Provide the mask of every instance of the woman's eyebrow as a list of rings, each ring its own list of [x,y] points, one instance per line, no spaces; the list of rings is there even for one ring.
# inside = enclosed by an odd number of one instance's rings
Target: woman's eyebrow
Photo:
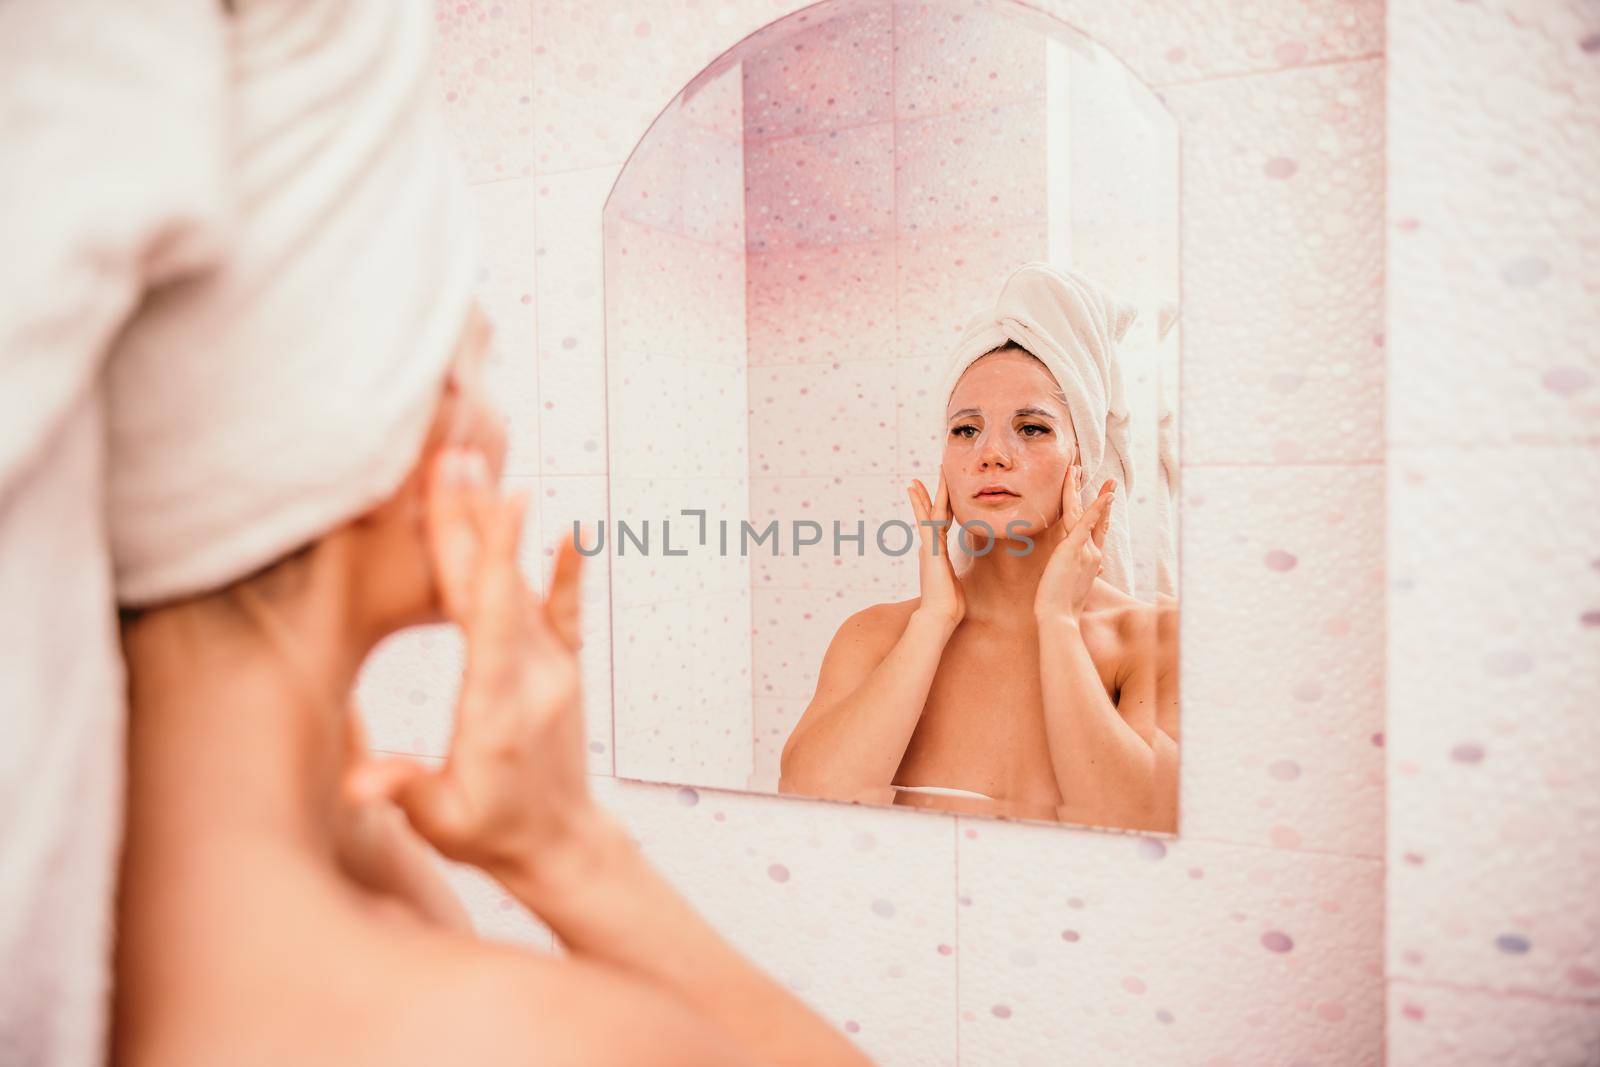
[[[1035,407],[1030,406],[1017,409],[1015,414],[1020,415],[1035,415],[1054,420],[1054,416],[1051,412]]]

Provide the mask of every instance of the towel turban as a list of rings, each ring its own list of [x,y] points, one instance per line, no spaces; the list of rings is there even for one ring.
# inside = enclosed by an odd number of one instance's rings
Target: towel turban
[[[135,607],[215,588],[237,580],[390,497],[418,457],[470,306],[477,264],[477,239],[464,181],[435,107],[432,7],[426,0],[239,2],[231,23],[232,78],[219,170],[231,204],[229,245],[220,267],[156,291],[120,338],[109,358],[108,516],[118,601]]]
[[[1080,504],[1091,502],[1106,478],[1116,478],[1119,503],[1127,504],[1133,467],[1129,438],[1130,414],[1125,401],[1117,347],[1137,316],[1137,309],[1097,287],[1082,275],[1038,260],[1020,266],[1007,277],[994,304],[975,314],[951,352],[943,385],[936,393],[946,404],[938,416],[940,423],[961,376],[978,358],[1012,341],[1043,362],[1064,392],[1085,475]],[[1127,507],[1114,508],[1106,542],[1103,578],[1125,591],[1132,592],[1132,552]]]

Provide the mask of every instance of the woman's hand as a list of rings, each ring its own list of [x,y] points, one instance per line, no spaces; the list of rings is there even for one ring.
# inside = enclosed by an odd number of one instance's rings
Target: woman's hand
[[[1095,581],[1103,566],[1103,547],[1114,497],[1115,479],[1109,479],[1101,486],[1100,493],[1087,509],[1079,504],[1079,491],[1083,478],[1081,465],[1074,463],[1064,479],[1062,494],[1062,517],[1056,528],[1055,543],[1036,592],[1035,616],[1078,619]]]
[[[498,875],[538,867],[543,856],[572,844],[604,815],[589,794],[585,774],[578,646],[579,575],[582,557],[570,535],[563,540],[554,565],[548,597],[542,600],[526,585],[516,559],[527,495],[505,496],[490,483],[487,465],[479,453],[445,449],[430,472],[426,522],[431,556],[444,609],[465,631],[467,657],[451,745],[444,767],[438,772],[404,759],[371,766],[350,787],[354,794],[391,796],[420,835],[446,856]]]
[[[406,905],[428,922],[472,933],[471,919],[439,869],[434,850],[421,840],[397,806],[387,797],[345,792],[337,808],[334,835],[337,860],[348,876],[381,897]],[[374,764],[359,712],[352,706],[345,714],[346,782],[357,782]]]
[[[914,479],[906,490],[917,520],[920,540],[919,556],[920,612],[953,628],[963,620],[965,609],[964,593],[953,569],[948,547],[947,536],[953,513],[946,484],[941,470],[935,498],[930,501],[926,488],[919,479]],[[941,522],[947,524],[937,529],[922,523]]]

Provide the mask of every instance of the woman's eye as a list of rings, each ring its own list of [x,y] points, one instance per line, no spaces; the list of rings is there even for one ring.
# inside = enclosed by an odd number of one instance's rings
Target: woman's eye
[[[965,438],[970,436],[969,431],[976,432],[976,427],[968,425],[953,428],[951,431],[952,436]]]
[[[1021,428],[1024,432],[1024,436],[1037,436],[1040,434],[1045,434],[1050,432],[1049,427],[1038,424],[1026,424]],[[1038,431],[1038,433],[1031,433],[1027,431]]]

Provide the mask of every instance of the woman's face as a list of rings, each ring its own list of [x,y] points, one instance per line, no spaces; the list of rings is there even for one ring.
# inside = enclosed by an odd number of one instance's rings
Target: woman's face
[[[947,406],[946,435],[942,467],[956,524],[981,520],[1004,538],[1008,522],[1024,520],[1012,529],[1015,534],[1038,535],[1060,518],[1062,486],[1078,451],[1068,413],[1056,397],[1057,383],[1038,359],[1022,351],[1006,350],[982,356],[962,374]],[[982,543],[982,527],[968,532],[969,543]]]

